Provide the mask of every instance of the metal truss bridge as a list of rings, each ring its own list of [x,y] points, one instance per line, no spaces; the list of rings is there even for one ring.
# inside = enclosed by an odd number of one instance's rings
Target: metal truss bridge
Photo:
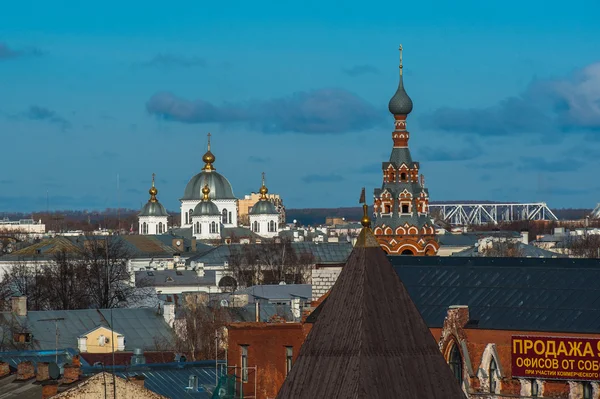
[[[429,204],[430,212],[451,225],[496,224],[503,222],[521,221],[530,220],[544,220],[557,221],[558,219],[548,207],[546,203],[463,203]]]

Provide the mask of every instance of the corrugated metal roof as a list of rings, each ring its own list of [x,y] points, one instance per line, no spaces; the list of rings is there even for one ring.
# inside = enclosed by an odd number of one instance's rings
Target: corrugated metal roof
[[[55,323],[53,319],[57,319],[59,334],[58,344],[59,348],[66,348],[77,347],[77,338],[95,328],[101,326],[107,326],[111,319],[111,311],[106,309],[85,309],[81,310],[29,311],[25,317],[15,316],[10,312],[0,312],[0,318],[15,318],[21,325],[25,325],[33,335],[34,347],[41,349],[54,349],[56,345],[56,336]],[[172,343],[173,339],[172,331],[163,318],[155,309],[143,308],[134,308],[130,309],[113,309],[112,314],[114,331],[124,335],[126,350],[132,350],[136,348],[155,349],[155,342]],[[87,342],[88,347],[95,343]]]
[[[429,327],[442,327],[449,305],[468,305],[471,319],[478,321],[478,328],[529,331],[600,333],[600,287],[593,282],[600,280],[600,262],[595,259],[552,258],[420,257],[406,257],[390,256],[389,258]]]
[[[172,399],[185,398],[191,397],[201,399],[210,399],[215,386],[216,375],[226,370],[221,367],[221,361],[215,370],[215,361],[199,361],[197,362],[152,364],[139,366],[121,366],[115,367],[115,375],[125,378],[141,375],[145,376],[144,387],[156,393]],[[198,377],[199,390],[195,392],[187,388],[189,383],[189,378],[193,375]],[[83,375],[92,375],[103,370],[99,367],[82,367]]]
[[[561,254],[543,249],[532,245],[528,245],[521,242],[514,243],[519,250],[521,256],[525,257],[548,258],[564,258],[568,256]],[[483,256],[476,246],[472,248],[468,248],[459,252],[454,253],[450,256],[457,257],[479,257]]]

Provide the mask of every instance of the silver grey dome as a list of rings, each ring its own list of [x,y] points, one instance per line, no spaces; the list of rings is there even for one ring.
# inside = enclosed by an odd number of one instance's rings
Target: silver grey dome
[[[152,201],[148,201],[142,208],[140,214],[139,212],[138,216],[169,216],[169,215],[166,211],[163,205],[157,201],[153,202]]]
[[[408,115],[412,111],[413,107],[413,103],[411,99],[406,92],[404,88],[402,75],[400,75],[400,79],[397,91],[394,95],[390,100],[388,106],[389,111],[394,115]]]
[[[192,218],[195,216],[219,216],[221,215],[217,206],[213,202],[209,200],[210,201],[202,201],[196,205],[193,211]]]
[[[182,200],[201,200],[203,196],[201,191],[205,184],[208,184],[210,191],[210,199],[235,199],[230,182],[223,176],[214,170],[212,171],[203,170],[192,178],[191,179],[186,186]]]
[[[269,214],[267,215],[277,214],[277,211],[274,205],[271,201],[267,200],[260,200],[253,206],[251,211],[250,214],[255,215],[260,215]]]

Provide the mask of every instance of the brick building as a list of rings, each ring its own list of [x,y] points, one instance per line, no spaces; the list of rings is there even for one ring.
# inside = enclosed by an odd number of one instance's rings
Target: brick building
[[[435,235],[435,228],[429,213],[429,193],[423,177],[420,173],[420,166],[418,162],[413,161],[408,144],[410,134],[407,129],[406,120],[413,108],[413,104],[404,87],[403,79],[402,46],[400,46],[400,69],[399,84],[397,90],[389,102],[389,111],[394,116],[395,128],[392,134],[393,146],[389,161],[382,163],[383,182],[381,188],[374,189],[374,209],[375,219],[373,231],[384,250],[390,254],[415,255],[435,255],[439,247]]]
[[[546,339],[585,339],[596,343],[600,338],[600,289],[593,283],[600,278],[600,266],[595,259],[537,258],[464,258],[442,257],[403,257],[389,256],[390,260],[426,323],[441,352],[470,398],[532,398],[599,399],[600,393],[597,376],[571,377],[564,379],[536,376],[527,378],[518,375],[512,367],[517,357],[513,352],[513,340],[527,335],[534,342]],[[292,323],[287,329],[272,327],[253,328],[252,322],[231,332],[229,344],[230,363],[240,360],[239,344],[250,339],[245,337],[252,328],[254,335],[248,349],[247,363],[261,370],[269,368],[275,375],[285,375],[285,346],[292,346],[295,359],[298,341],[310,331],[310,324],[319,315],[315,312],[303,323]],[[278,355],[272,358],[256,354],[272,351]],[[266,395],[256,398],[270,398],[275,389],[272,385]],[[288,336],[276,337],[280,330]]]

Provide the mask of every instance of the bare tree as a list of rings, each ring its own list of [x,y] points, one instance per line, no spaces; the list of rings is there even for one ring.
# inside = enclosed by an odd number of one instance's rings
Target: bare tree
[[[43,273],[44,277],[44,285],[49,306],[53,308],[65,310],[87,308],[90,304],[90,298],[88,288],[85,283],[87,272],[86,267],[79,263],[77,257],[63,249],[54,253],[53,260],[44,269]]]
[[[180,316],[176,319],[174,327],[176,335],[175,345],[177,351],[188,355],[192,361],[204,359],[210,359],[223,356],[223,345],[226,338],[223,332],[224,328],[230,321],[228,314],[225,309],[217,306],[209,306],[207,295],[201,295],[189,294],[184,297],[183,305],[180,310]]]
[[[23,295],[28,297],[28,306],[30,310],[47,310],[48,300],[46,286],[47,282],[44,275],[43,266],[35,262],[29,262],[22,260],[18,260],[10,265],[4,272],[2,279],[0,291],[6,304],[10,301],[10,297],[16,294]]]
[[[569,250],[571,255],[575,257],[588,258],[600,258],[600,235],[584,235],[582,236],[576,236],[571,238],[567,240],[566,245]]]
[[[505,239],[496,239],[491,241],[490,245],[484,248],[480,251],[484,256],[489,257],[523,257],[524,254],[519,242],[513,240]]]
[[[79,263],[85,270],[85,282],[88,292],[91,307],[103,309],[126,307],[128,302],[136,302],[141,301],[140,295],[147,295],[146,291],[137,290],[131,280],[131,275],[127,268],[127,263],[131,255],[124,241],[117,236],[109,236],[101,237],[87,236],[79,255]]]
[[[260,244],[244,245],[233,250],[228,260],[229,266],[229,271],[238,283],[243,286],[249,286],[261,284],[277,284],[282,282],[296,284],[301,284],[307,282],[309,269],[315,260],[311,252],[300,253],[295,249],[290,240],[275,241],[271,240]]]

